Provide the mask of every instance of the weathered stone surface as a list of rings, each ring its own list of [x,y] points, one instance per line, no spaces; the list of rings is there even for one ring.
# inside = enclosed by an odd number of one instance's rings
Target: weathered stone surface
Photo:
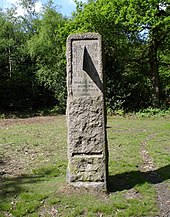
[[[81,156],[83,157],[73,158],[71,159],[70,170],[72,171],[72,175],[69,179],[73,182],[77,181],[92,182],[104,181],[104,169],[105,171],[103,156],[99,157],[100,156],[92,156],[86,157],[88,156]]]
[[[67,182],[76,186],[86,186],[97,187],[106,190],[107,178],[107,150],[106,133],[105,118],[104,95],[104,86],[102,58],[102,44],[100,35],[95,33],[89,33],[87,34],[77,34],[69,36],[67,42],[67,91],[68,95],[67,100],[67,112],[68,134],[68,159]]]

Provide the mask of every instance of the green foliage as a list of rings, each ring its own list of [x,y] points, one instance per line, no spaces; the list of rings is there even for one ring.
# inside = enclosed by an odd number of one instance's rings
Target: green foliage
[[[16,12],[17,6],[7,11],[0,11],[0,26],[2,27],[0,31],[0,101],[1,105],[0,110],[23,110],[42,109],[44,108],[53,112],[64,113],[66,105],[66,60],[65,56],[66,48],[66,39],[68,35],[72,33],[97,32],[101,34],[103,41],[103,50],[105,67],[106,83],[106,103],[107,107],[110,111],[121,110],[134,112],[145,109],[149,107],[168,108],[169,104],[170,86],[169,54],[170,46],[170,26],[169,22],[170,8],[168,1],[142,0],[137,1],[135,0],[91,0],[84,3],[80,1],[75,1],[77,7],[71,18],[63,17],[57,10],[54,4],[50,1],[44,6],[42,11],[38,14],[32,9],[36,1],[24,0],[20,0],[19,3],[28,12],[23,16],[16,17]]]
[[[65,79],[66,75],[65,68],[65,49],[63,49],[63,39],[61,35],[61,31],[64,24],[65,24],[65,20],[62,15],[58,13],[52,5],[50,5],[45,7],[43,12],[42,17],[36,28],[36,34],[33,35],[27,43],[28,45],[28,50],[31,56],[35,61],[37,68],[35,73],[37,78],[38,82],[48,89],[54,93],[54,96],[57,101],[57,106],[59,106],[61,112],[65,106],[65,101],[66,83]],[[64,42],[65,44],[65,39]]]
[[[0,100],[1,104],[1,110],[21,110],[34,108],[39,101],[43,105],[45,104],[41,102],[44,100],[39,98],[41,88],[37,83],[34,71],[36,66],[34,61],[32,61],[27,51],[26,42],[30,36],[30,31],[24,27],[28,24],[24,19],[18,18],[20,17],[15,17],[15,11],[10,11],[0,17],[0,21],[3,27],[0,32],[0,49],[1,53],[0,58],[1,59],[0,64],[0,76],[1,80],[0,85],[0,92],[1,96]]]
[[[167,46],[167,41],[170,28],[169,21],[168,23],[170,13],[169,9],[169,5],[168,1],[157,1],[153,0],[149,1],[136,1],[122,0],[121,3],[123,3],[120,11],[120,15],[117,22],[123,22],[126,27],[130,30],[140,33],[141,30],[147,32],[146,42],[147,44],[147,48],[146,50],[148,58],[150,77],[151,75],[153,85],[152,88],[152,106],[158,107],[160,103],[160,98],[163,94],[160,85],[159,62],[159,58],[158,54],[163,44]]]
[[[152,107],[145,109],[138,112],[135,114],[139,117],[162,117],[170,115],[170,110],[164,110],[156,108],[150,108]]]
[[[87,4],[82,5],[81,10],[79,10],[74,14],[74,18],[68,23],[67,28],[71,32],[99,32],[102,36],[104,44],[106,84],[106,91],[107,107],[113,110],[121,109],[130,110],[138,110],[141,108],[146,108],[152,104],[152,94],[148,95],[148,92],[152,93],[152,84],[148,61],[148,48],[147,41],[143,38],[141,36],[138,26],[141,28],[147,24],[142,20],[144,13],[142,13],[140,18],[137,10],[142,6],[143,9],[148,10],[146,2],[124,1],[108,1],[106,2],[101,0],[99,1],[91,1]],[[138,18],[134,17],[138,15]]]

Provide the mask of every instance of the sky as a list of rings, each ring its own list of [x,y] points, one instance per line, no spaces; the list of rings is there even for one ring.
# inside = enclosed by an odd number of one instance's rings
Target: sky
[[[73,11],[74,11],[76,6],[74,2],[74,0],[53,0],[54,4],[58,6],[57,8],[59,12],[61,12],[63,15],[70,16]],[[9,8],[12,4],[16,4],[17,0],[0,0],[0,7],[4,9],[7,8]],[[38,0],[35,6],[35,9],[38,13],[41,10],[42,4],[48,3],[46,2],[49,0]],[[24,12],[22,8],[20,6],[17,11],[18,15],[23,15]],[[86,2],[86,0],[81,0],[82,2]]]

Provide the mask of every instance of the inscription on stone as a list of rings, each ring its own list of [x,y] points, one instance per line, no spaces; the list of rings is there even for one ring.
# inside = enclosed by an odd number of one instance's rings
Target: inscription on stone
[[[106,135],[105,118],[103,78],[102,48],[101,38],[99,34],[93,33],[88,33],[86,34],[80,34],[70,35],[67,40],[67,94],[68,92],[67,101],[67,112],[68,134],[68,158],[67,179],[68,183],[76,186],[95,187],[102,190],[106,190],[107,186],[107,148]]]
[[[98,40],[94,39],[90,40],[92,41],[86,40],[73,40],[72,45],[72,67],[73,65],[72,72],[72,82],[73,95],[76,96],[87,96],[93,94],[99,94],[97,84],[95,84],[91,77],[93,73],[97,75],[97,72],[99,68],[98,60],[99,58],[99,53]],[[100,80],[103,78],[99,78]]]

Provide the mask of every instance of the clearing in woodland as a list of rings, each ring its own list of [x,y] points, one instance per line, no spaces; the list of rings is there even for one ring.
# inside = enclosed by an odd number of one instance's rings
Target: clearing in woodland
[[[34,217],[42,216],[46,217],[63,216],[75,217],[80,216],[119,216],[153,216],[170,217],[170,141],[169,136],[170,126],[169,117],[159,118],[115,117],[117,116],[108,117],[107,126],[107,132],[109,151],[109,169],[108,194],[85,189],[79,189],[68,187],[65,181],[67,162],[67,132],[65,116],[50,116],[46,117],[37,117],[22,119],[0,119],[0,217],[11,216],[18,217],[25,216]]]

